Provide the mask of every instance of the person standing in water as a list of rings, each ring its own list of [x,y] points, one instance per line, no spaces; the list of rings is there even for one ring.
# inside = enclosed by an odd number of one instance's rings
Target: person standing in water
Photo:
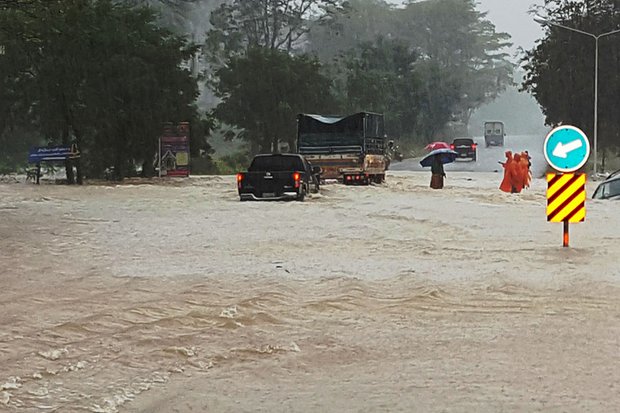
[[[498,162],[503,166],[504,170],[504,176],[499,188],[501,191],[509,193],[514,192],[514,188],[513,183],[515,179],[514,174],[513,159],[513,155],[511,151],[506,151],[505,154],[506,158],[506,162]]]
[[[446,176],[444,171],[443,164],[441,160],[439,155],[435,155],[432,162],[431,167],[431,173],[432,173],[430,185],[431,189],[442,189],[444,185],[444,177]]]

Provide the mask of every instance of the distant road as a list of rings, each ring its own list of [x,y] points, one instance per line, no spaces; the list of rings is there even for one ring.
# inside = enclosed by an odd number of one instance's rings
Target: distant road
[[[502,168],[498,161],[504,161],[505,157],[504,153],[508,150],[519,152],[528,150],[532,160],[532,169],[534,176],[538,177],[544,173],[546,162],[543,155],[542,150],[544,139],[544,135],[517,135],[513,136],[506,136],[504,147],[494,147],[484,148],[484,137],[475,137],[474,141],[478,143],[477,152],[477,162],[459,161],[445,166],[446,172],[451,171],[492,172],[496,171],[501,172]],[[410,158],[401,162],[393,163],[390,167],[391,170],[409,171],[416,171],[429,170],[429,168],[422,168],[419,164],[420,158]]]

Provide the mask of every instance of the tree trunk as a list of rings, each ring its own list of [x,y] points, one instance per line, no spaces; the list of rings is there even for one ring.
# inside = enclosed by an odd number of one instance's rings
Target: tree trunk
[[[83,177],[81,165],[81,161],[79,158],[75,160],[76,171],[77,179],[77,183],[78,185],[82,185],[83,183]]]
[[[75,159],[76,172],[77,184],[82,185],[83,183],[83,176],[81,164],[81,155],[80,153],[80,158]],[[82,137],[80,132],[74,128],[73,127],[74,136],[75,134],[77,150],[81,152],[81,149]]]
[[[272,142],[270,138],[264,136],[261,140],[260,151],[260,153],[269,153],[271,150]]]
[[[73,160],[67,158],[64,162],[65,167],[67,184],[72,185],[75,183],[75,177],[73,169]]]
[[[260,144],[256,139],[252,139],[250,142],[250,156],[254,156],[255,154],[259,153],[260,149]]]
[[[118,147],[115,155],[114,168],[114,179],[117,181],[122,181],[122,180],[124,176],[123,169],[124,169],[123,164],[123,160],[121,155],[121,151]]]
[[[65,167],[67,183],[71,185],[75,183],[75,178],[73,168],[73,160],[67,158],[64,163]],[[65,123],[65,125],[63,125],[62,142],[63,145],[69,145],[69,125]]]
[[[124,172],[125,160],[124,155],[126,152],[125,144],[124,131],[118,131],[115,141],[116,145],[115,149],[114,170],[114,176],[116,181],[122,181],[124,177]]]
[[[288,150],[289,153],[295,153],[297,152],[296,143],[296,138],[289,138],[287,141],[289,147]]]
[[[154,172],[155,172],[152,160],[147,157],[146,156],[144,161],[143,161],[141,177],[150,178],[154,176]]]
[[[69,135],[71,122],[71,118],[65,94],[61,92],[60,96],[61,98],[61,108],[64,122],[62,128],[62,144],[66,146],[70,144],[69,139]],[[64,163],[65,164],[66,178],[68,184],[71,185],[75,183],[75,180],[73,168],[73,161],[67,158]]]

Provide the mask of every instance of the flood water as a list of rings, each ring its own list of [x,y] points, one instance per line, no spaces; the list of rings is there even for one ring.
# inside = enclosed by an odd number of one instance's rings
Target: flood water
[[[571,229],[571,249],[561,249],[561,228],[544,220],[544,182],[537,180],[525,194],[500,194],[498,173],[449,172],[445,190],[428,190],[429,172],[392,172],[385,185],[365,187],[324,186],[322,194],[302,203],[239,203],[232,177],[204,177],[158,185],[90,185],[79,188],[52,185],[0,184],[0,412],[213,412],[540,411],[614,411],[619,402],[620,289],[618,282],[618,216],[612,203],[589,201],[587,222]]]

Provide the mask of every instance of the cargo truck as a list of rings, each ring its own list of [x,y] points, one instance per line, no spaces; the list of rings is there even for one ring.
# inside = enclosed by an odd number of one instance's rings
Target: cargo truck
[[[321,179],[336,179],[346,184],[359,184],[366,185],[372,182],[379,183],[384,181],[389,160],[386,154],[387,140],[384,129],[384,118],[382,114],[367,112],[361,112],[346,116],[328,116],[313,114],[299,114],[297,120],[297,146],[299,154],[303,155],[313,166],[321,166]]]

